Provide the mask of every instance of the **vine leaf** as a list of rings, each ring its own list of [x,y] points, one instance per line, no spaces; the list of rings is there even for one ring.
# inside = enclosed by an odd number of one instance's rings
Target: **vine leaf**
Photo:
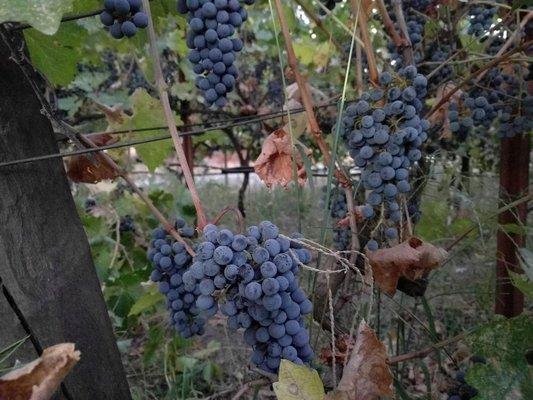
[[[527,361],[525,354],[530,349],[533,342],[533,321],[530,315],[523,314],[517,317],[509,319],[498,316],[492,321],[477,329],[470,335],[466,339],[474,354],[481,356],[488,360],[485,364],[478,363],[469,368],[466,377],[467,383],[477,389],[478,393],[475,398],[480,400],[501,399],[531,399],[533,395],[533,373]]]
[[[8,5],[3,2],[0,5],[0,24],[7,21],[28,23],[36,29],[48,35],[52,35],[58,30],[62,16],[66,12],[71,10],[73,0],[50,0],[46,1],[40,0],[8,0]]]
[[[118,177],[118,172],[107,163],[101,154],[93,154],[93,158],[89,159],[86,155],[77,155],[70,158],[67,163],[67,174],[72,181],[77,183],[81,182],[86,183],[96,183],[106,179],[110,179],[112,180]],[[116,140],[111,134],[101,134],[97,135],[93,135],[91,139],[96,146],[103,146],[107,144],[111,144],[116,142]]]
[[[293,180],[293,160],[296,164],[298,179],[298,183],[303,186],[308,178],[301,158],[292,145],[290,135],[283,129],[278,129],[269,135],[263,144],[262,151],[255,163],[254,170],[267,187],[278,185],[285,187]]]
[[[390,248],[371,251],[367,254],[370,264],[373,270],[374,279],[383,291],[391,296],[395,293],[398,280],[401,276],[410,280],[415,280],[420,278],[427,272],[438,267],[447,256],[447,252],[443,249],[432,245],[423,241],[416,237],[412,237],[406,241]]]
[[[335,391],[327,395],[325,400],[376,400],[381,397],[389,398],[393,396],[392,385],[393,380],[391,372],[387,363],[388,358],[385,346],[377,337],[373,331],[363,319],[360,324],[358,330],[357,339],[349,360],[344,369],[342,377]]]
[[[287,360],[281,360],[279,375],[279,381],[273,384],[274,391],[278,400],[323,400],[325,394],[323,384],[316,370],[303,366],[295,364]]]
[[[41,357],[1,377],[0,378],[0,399],[23,400],[46,400],[52,397],[54,393],[62,381],[69,372],[80,359],[80,352],[76,350],[74,343],[62,343],[45,349]]]

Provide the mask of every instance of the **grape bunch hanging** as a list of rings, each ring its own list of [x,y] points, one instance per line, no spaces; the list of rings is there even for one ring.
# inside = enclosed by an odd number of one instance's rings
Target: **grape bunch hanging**
[[[282,358],[300,364],[309,363],[315,355],[309,344],[309,333],[305,326],[304,316],[312,312],[312,304],[298,284],[297,276],[301,265],[311,261],[311,253],[303,247],[298,234],[287,237],[280,234],[277,226],[267,220],[258,225],[247,228],[246,234],[235,234],[227,229],[222,229],[210,224],[205,227],[200,242],[194,246],[195,258],[190,257],[182,243],[176,241],[161,228],[154,230],[148,256],[153,266],[151,280],[158,283],[159,291],[167,297],[167,307],[170,311],[170,324],[185,338],[203,334],[207,319],[220,311],[228,317],[227,323],[230,330],[244,329],[244,341],[253,348],[251,361],[266,371],[277,372]],[[195,231],[182,220],[178,220],[176,226],[183,237],[191,238]]]
[[[249,17],[243,4],[249,5],[254,4],[255,0],[178,0],[178,12],[188,15],[188,28],[186,40],[187,45],[190,50],[188,58],[193,65],[193,71],[197,75],[195,84],[203,93],[205,101],[209,106],[214,105],[221,108],[227,104],[227,94],[233,90],[238,76],[238,71],[235,65],[236,54],[242,50],[244,45],[240,38],[232,38],[235,32]]]
[[[388,239],[395,240],[398,236],[397,226],[401,221],[403,215],[401,205],[402,196],[410,191],[409,175],[411,167],[422,157],[420,147],[428,136],[429,122],[420,117],[423,105],[422,101],[427,92],[427,80],[425,76],[417,73],[416,67],[409,66],[399,70],[396,75],[385,71],[378,77],[381,87],[365,92],[357,103],[351,104],[346,108],[343,120],[343,135],[350,154],[357,166],[363,169],[361,177],[365,189],[369,191],[362,214],[365,219],[385,219],[366,246],[371,250],[376,250],[382,234]]]
[[[146,28],[148,25],[148,17],[146,13],[142,11],[142,0],[105,0],[104,5],[104,10],[100,15],[100,19],[104,26],[109,27],[109,31],[112,37],[119,39],[126,37],[134,37],[139,28]]]

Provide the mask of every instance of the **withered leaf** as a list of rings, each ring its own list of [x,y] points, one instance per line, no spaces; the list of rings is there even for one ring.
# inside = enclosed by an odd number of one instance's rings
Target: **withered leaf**
[[[374,251],[367,254],[373,272],[374,278],[381,290],[390,295],[394,295],[399,277],[402,276],[413,281],[423,276],[427,272],[438,267],[446,257],[447,253],[444,249],[438,248],[415,237],[411,237],[410,239],[395,246],[390,248]]]
[[[285,187],[293,180],[293,159],[296,164],[298,180],[298,183],[303,186],[307,177],[305,169],[299,153],[295,152],[291,142],[291,136],[283,129],[278,129],[269,135],[263,144],[262,151],[255,162],[254,167],[256,173],[268,188],[277,185]]]
[[[94,183],[107,179],[114,179],[118,176],[117,171],[107,164],[102,156],[102,155],[94,152],[91,158],[84,155],[77,155],[70,158],[66,163],[68,176],[73,182]],[[113,143],[117,140],[112,135],[108,134],[99,134],[97,135],[91,135],[91,141],[97,146],[102,146]]]
[[[45,349],[41,357],[28,364],[5,375],[0,378],[0,399],[19,400],[46,400],[52,397],[57,388],[69,372],[80,359],[80,352],[76,350],[74,343],[63,343]]]
[[[344,369],[342,377],[335,391],[326,395],[326,400],[376,400],[380,398],[392,397],[392,376],[387,361],[387,355],[385,346],[377,337],[372,329],[367,325],[365,321],[362,321],[359,326],[356,342],[349,360]]]

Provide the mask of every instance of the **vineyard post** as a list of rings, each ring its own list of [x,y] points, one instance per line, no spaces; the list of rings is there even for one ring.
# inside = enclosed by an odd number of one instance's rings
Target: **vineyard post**
[[[520,272],[518,249],[525,245],[525,234],[521,231],[526,226],[528,202],[524,202],[500,214],[498,218],[496,282],[495,313],[510,317],[518,315],[523,311],[524,299],[522,292],[513,285],[509,275],[509,271]],[[529,176],[530,140],[528,135],[518,135],[511,138],[503,138],[500,147],[500,182],[499,195],[501,207],[528,194]]]

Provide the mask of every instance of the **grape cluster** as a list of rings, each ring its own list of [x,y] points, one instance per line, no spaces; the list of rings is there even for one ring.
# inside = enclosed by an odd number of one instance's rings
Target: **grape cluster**
[[[120,221],[119,228],[120,232],[131,232],[135,231],[135,224],[133,219],[130,215],[126,215],[120,219]]]
[[[119,39],[126,37],[133,37],[139,28],[146,28],[148,25],[148,17],[146,13],[142,11],[142,0],[105,0],[104,5],[104,10],[100,15],[100,19],[104,26],[109,27],[109,31],[112,37]]]
[[[407,28],[408,33],[414,52],[414,62],[417,63],[422,60],[422,55],[419,48],[418,48],[422,41],[425,26],[427,18],[420,14],[424,12],[431,3],[431,0],[406,0],[402,2],[402,8]],[[399,53],[393,42],[388,42],[388,48],[391,59],[395,68],[399,68],[404,66],[403,56]],[[392,6],[392,2],[390,1],[385,3],[392,20],[397,24],[396,17]],[[399,29],[397,25],[395,29]]]
[[[344,0],[320,0],[320,1],[325,7],[331,11],[334,9],[337,4],[342,2]],[[321,7],[320,6],[318,10],[320,15],[323,15],[321,16],[327,15],[327,12]]]
[[[171,311],[171,322],[184,338],[203,333],[205,321],[219,310],[228,317],[228,328],[233,330],[244,329],[244,340],[254,349],[251,361],[266,371],[277,372],[282,357],[299,364],[309,363],[313,356],[303,317],[312,311],[312,304],[298,284],[297,276],[300,263],[311,262],[311,255],[298,241],[299,235],[295,234],[290,238],[280,235],[277,226],[267,220],[258,225],[247,228],[246,235],[236,234],[227,229],[222,229],[210,224],[204,228],[202,241],[194,248],[196,255],[192,260],[183,245],[170,239],[161,228],[154,230],[154,239],[147,255],[154,265],[151,280],[159,282],[159,290],[167,296],[167,304]],[[182,226],[179,233],[188,238],[184,230],[188,227]]]
[[[150,278],[153,282],[158,282],[159,291],[166,296],[167,307],[170,311],[170,325],[175,327],[182,337],[189,338],[196,334],[203,335],[206,318],[196,303],[201,294],[200,288],[188,281],[186,277],[190,272],[191,257],[187,252],[185,246],[172,237],[162,228],[157,228],[152,233],[152,239],[147,255],[153,266]],[[186,238],[191,238],[195,233],[193,228],[186,225],[185,220],[179,219],[176,222],[176,227],[181,235]]]
[[[477,4],[469,8],[468,15],[469,24],[468,29],[468,34],[473,35],[477,37],[484,35],[490,28],[493,22],[493,18],[497,11],[497,8],[485,5],[479,5]]]
[[[350,227],[340,226],[336,225],[338,221],[345,218],[348,214],[348,209],[345,191],[340,188],[335,186],[336,187],[331,188],[330,195],[330,200],[328,208],[330,211],[330,216],[332,217],[334,226],[333,231],[333,245],[336,250],[343,251],[350,249],[351,241],[351,231]],[[322,208],[326,206],[326,198],[327,186],[325,186],[321,189],[324,193],[320,203]]]
[[[427,93],[427,78],[417,72],[416,66],[409,66],[399,70],[397,74],[383,72],[378,79],[382,88],[377,88],[363,94],[358,102],[347,106],[343,119],[343,137],[356,166],[363,169],[361,177],[365,189],[370,191],[362,211],[364,219],[371,219],[381,214],[381,209],[385,212],[383,216],[386,221],[380,228],[387,239],[394,240],[399,236],[395,225],[401,222],[400,195],[410,192],[409,174],[411,166],[422,158],[421,145],[428,137],[429,122],[419,116],[424,105],[422,101]],[[366,244],[371,251],[377,249],[378,243],[374,238]]]
[[[450,45],[439,42],[433,42],[426,48],[425,52],[425,56],[428,61],[434,62],[443,63],[450,57],[452,53],[452,49]],[[446,64],[440,68],[437,72],[433,74],[431,78],[429,83],[432,85],[440,85],[451,77],[453,73],[453,68],[450,64]],[[433,65],[431,70],[433,70],[441,66],[440,65]]]
[[[466,375],[465,371],[458,371],[455,376],[455,381],[456,383],[452,389],[448,393],[448,400],[469,400],[474,398],[478,395],[478,390],[467,383],[465,379]],[[470,359],[473,364],[486,364],[486,358],[479,356],[475,355]]]
[[[189,49],[188,59],[193,65],[193,70],[197,76],[195,84],[203,93],[206,103],[210,106],[214,104],[219,107],[225,106],[227,102],[227,94],[233,90],[238,76],[238,70],[234,64],[237,53],[241,51],[244,46],[243,41],[239,38],[231,38],[235,32],[248,18],[248,13],[241,3],[252,5],[256,0],[178,0],[178,11],[183,14],[188,14],[188,28],[186,42]]]

